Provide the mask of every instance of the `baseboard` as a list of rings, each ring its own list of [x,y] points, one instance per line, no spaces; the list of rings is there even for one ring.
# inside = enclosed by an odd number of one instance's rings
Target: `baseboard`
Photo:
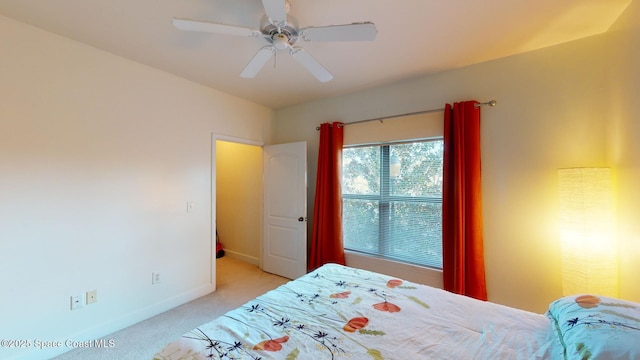
[[[212,284],[206,284],[199,287],[146,307],[129,313],[114,319],[110,320],[73,334],[60,336],[60,338],[73,339],[79,341],[92,341],[104,338],[108,338],[109,335],[174,308],[208,294],[216,290]],[[8,359],[15,360],[36,360],[53,358],[69,351],[74,350],[74,348],[62,347],[60,348],[52,348],[40,350],[33,348],[27,351],[13,355]]]
[[[240,253],[235,251],[224,249],[225,253],[225,256],[228,256],[235,259],[248,263],[258,266],[260,266],[259,258]]]

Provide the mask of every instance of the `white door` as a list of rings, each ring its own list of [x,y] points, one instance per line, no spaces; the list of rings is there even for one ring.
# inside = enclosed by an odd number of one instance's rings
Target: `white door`
[[[307,182],[306,142],[293,143],[264,146],[264,221],[262,253],[262,265],[264,271],[276,274],[287,278],[294,279],[306,273],[307,259],[307,224],[306,220],[307,204],[306,200]]]

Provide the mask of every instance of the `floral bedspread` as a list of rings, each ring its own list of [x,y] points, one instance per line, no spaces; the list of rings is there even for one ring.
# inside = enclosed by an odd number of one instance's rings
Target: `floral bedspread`
[[[547,337],[552,328],[549,321],[544,315],[531,313],[446,292],[442,290],[363,270],[332,264],[328,264],[296,280],[283,285],[214,320],[195,329],[167,346],[153,357],[160,360],[227,359],[370,359],[548,359],[552,341]]]

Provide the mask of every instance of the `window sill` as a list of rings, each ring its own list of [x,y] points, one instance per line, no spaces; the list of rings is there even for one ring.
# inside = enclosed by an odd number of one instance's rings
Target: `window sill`
[[[404,263],[351,251],[345,250],[346,265],[348,266],[386,274],[413,282],[427,285],[438,288],[443,288],[443,279],[441,270]]]

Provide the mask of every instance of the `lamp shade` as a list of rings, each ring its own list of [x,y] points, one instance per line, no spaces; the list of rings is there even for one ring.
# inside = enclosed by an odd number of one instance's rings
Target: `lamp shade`
[[[562,248],[562,268],[563,294],[568,295],[589,293],[616,297],[618,292],[618,255],[614,221],[613,197],[610,172],[608,168],[571,168],[559,170],[559,193],[560,199],[559,208]]]

